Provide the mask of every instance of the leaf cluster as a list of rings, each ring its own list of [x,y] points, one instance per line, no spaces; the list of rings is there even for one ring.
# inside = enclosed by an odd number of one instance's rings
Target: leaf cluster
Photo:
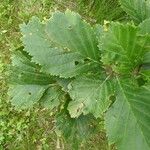
[[[21,109],[31,108],[36,103],[51,110],[56,117],[56,131],[58,135],[62,136],[67,140],[73,143],[73,148],[78,150],[82,142],[89,138],[91,134],[95,132],[100,120],[105,120],[105,127],[108,138],[109,144],[116,144],[117,148],[121,150],[126,150],[130,149],[135,150],[148,150],[150,147],[150,136],[148,133],[150,125],[150,103],[149,99],[150,95],[150,28],[150,14],[149,1],[142,0],[134,0],[133,3],[126,0],[120,0],[122,8],[129,14],[133,21],[128,23],[108,22],[103,25],[98,24],[91,25],[82,19],[80,15],[67,9],[64,13],[57,11],[53,13],[50,19],[42,21],[38,18],[34,16],[26,25],[25,23],[20,26],[21,29],[23,46],[16,50],[12,57],[12,64],[9,69],[10,73],[9,81],[11,84],[9,90],[12,104],[16,106],[16,108]]]

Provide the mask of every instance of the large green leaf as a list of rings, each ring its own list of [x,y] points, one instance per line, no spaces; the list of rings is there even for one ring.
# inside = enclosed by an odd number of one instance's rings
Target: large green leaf
[[[116,101],[115,102],[108,111],[105,118],[106,131],[108,136],[109,143],[111,144],[115,143],[116,144],[118,149],[121,150],[149,150],[150,148],[150,118],[150,87],[149,85],[138,88],[136,84],[132,84],[132,80],[118,80]]]
[[[96,61],[99,61],[99,55],[100,57],[99,51],[97,45],[98,43],[95,35],[94,34],[94,29],[87,23],[76,13],[67,10],[64,14],[59,12],[55,12],[52,16],[52,17],[48,22],[46,26],[46,31],[51,40],[59,45],[64,46],[62,47],[67,47],[69,50],[78,52],[82,55]]]
[[[102,78],[92,75],[86,77],[84,76],[76,78],[69,86],[69,93],[72,99],[73,99],[69,104],[68,109],[71,116],[72,117],[78,117],[79,115],[83,113],[84,114],[92,113],[95,117],[100,117],[104,111],[105,112],[107,110],[111,102],[110,98],[113,94],[114,92],[113,87],[113,83],[106,78],[100,79]]]
[[[91,26],[81,19],[79,15],[69,11],[66,11],[65,14],[59,12],[55,12],[51,18],[46,22],[43,25],[38,18],[34,17],[31,20],[27,25],[24,24],[20,27],[23,35],[22,40],[25,46],[25,50],[32,56],[32,61],[39,63],[42,67],[42,71],[49,73],[52,75],[57,75],[61,77],[72,77],[82,73],[86,72],[95,66],[94,62],[98,62],[99,58],[99,52],[97,46],[97,41]]]
[[[148,0],[120,0],[122,7],[127,13],[128,14],[135,20],[135,22],[139,23],[148,18],[150,18],[150,1]]]
[[[100,39],[101,41],[99,42],[103,44],[98,46],[100,47],[100,49],[102,52],[102,60],[104,64],[105,65],[111,67],[114,72],[121,74],[128,74],[135,71],[133,70],[138,66],[143,63],[144,56],[149,50],[150,39],[148,35],[140,35],[139,32],[139,28],[134,26],[135,25],[126,24],[126,25],[118,23],[111,23],[108,33],[106,31],[104,37]]]
[[[59,113],[56,117],[56,133],[58,133],[60,132],[62,137],[63,136],[66,139],[67,143],[71,144],[72,148],[72,149],[79,150],[82,142],[84,142],[91,137],[91,135],[95,130],[98,123],[92,115],[88,115],[84,116],[82,115],[77,118],[71,118],[67,111],[63,110],[63,111]]]
[[[52,109],[57,106],[59,105],[60,99],[56,99],[59,97],[55,97],[56,95],[56,90],[57,88],[57,92],[60,93],[64,94],[56,83],[56,81],[49,75],[40,72],[40,67],[30,61],[30,56],[25,53],[24,51],[20,50],[18,50],[12,58],[12,65],[9,69],[10,82],[9,95],[11,99],[12,104],[18,109],[21,109],[33,107],[33,105],[37,102],[41,100],[41,103],[45,106],[49,107]],[[51,91],[50,93],[46,91]]]

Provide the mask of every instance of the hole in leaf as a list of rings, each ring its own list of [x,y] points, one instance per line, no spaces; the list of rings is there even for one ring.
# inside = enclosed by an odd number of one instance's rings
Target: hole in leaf
[[[78,65],[80,63],[77,61],[75,61],[75,65]]]

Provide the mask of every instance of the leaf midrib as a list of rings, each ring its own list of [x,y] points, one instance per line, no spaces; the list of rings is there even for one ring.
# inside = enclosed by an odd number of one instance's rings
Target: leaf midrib
[[[147,139],[146,141],[145,137],[143,133],[143,130],[141,128],[135,115],[131,108],[132,108],[132,107],[129,102],[127,97],[126,96],[125,92],[124,91],[120,81],[118,77],[117,79],[118,83],[120,87],[120,89],[122,93],[124,96],[124,98],[126,102],[130,109],[130,111],[133,115],[133,116],[137,123],[137,125],[140,130],[142,137],[143,135],[144,140],[147,145],[148,148],[149,146],[147,143]]]

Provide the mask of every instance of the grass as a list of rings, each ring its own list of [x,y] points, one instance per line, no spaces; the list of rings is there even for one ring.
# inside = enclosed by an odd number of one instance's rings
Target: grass
[[[1,145],[0,149],[17,150],[24,150],[49,149],[53,147],[55,150],[56,140],[56,135],[51,133],[53,132],[52,118],[49,111],[37,108],[29,110],[18,112],[10,105],[9,99],[6,93],[8,89],[6,82],[6,73],[5,71],[7,66],[10,62],[10,54],[13,50],[21,45],[20,38],[21,36],[19,30],[19,24],[28,21],[31,16],[36,15],[42,18],[47,16],[47,18],[50,13],[51,7],[53,6],[53,2],[48,1],[44,0],[40,1],[31,0],[25,1],[21,0],[4,0],[0,5],[0,19],[1,17],[0,24],[1,28],[0,33],[0,78],[0,88],[1,86],[0,93],[1,93],[0,98],[0,144]]]
[[[6,76],[7,76],[6,71],[7,66],[10,62],[10,54],[18,47],[22,45],[20,39],[21,35],[19,31],[19,24],[26,22],[33,16],[35,15],[42,19],[50,17],[51,11],[58,9],[65,10],[67,7],[80,13],[82,12],[83,6],[80,8],[77,4],[77,0],[76,2],[69,0],[63,0],[65,1],[59,0],[4,0],[6,1],[1,1],[0,6],[0,42],[1,40],[0,47],[0,94],[0,140],[0,150],[55,150],[57,145],[58,140],[56,134],[54,133],[53,118],[48,110],[43,109],[38,107],[28,110],[18,112],[14,108],[10,103],[7,95],[8,85],[7,87]],[[87,150],[109,150],[105,135],[101,131],[97,135],[88,141],[89,142],[80,149]],[[71,150],[68,143],[65,143],[65,150]],[[84,12],[83,11],[83,15],[90,20]]]

